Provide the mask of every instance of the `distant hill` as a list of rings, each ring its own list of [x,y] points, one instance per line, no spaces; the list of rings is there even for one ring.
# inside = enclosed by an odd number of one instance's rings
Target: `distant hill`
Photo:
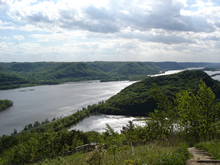
[[[117,69],[117,73],[121,75],[138,75],[142,74],[145,75],[151,74],[155,74],[159,72],[161,68],[158,68],[154,66],[151,66],[147,64],[142,62],[143,63],[139,62],[129,62],[131,63],[126,63]]]
[[[19,77],[16,75],[8,73],[2,73],[0,70],[0,89],[5,89],[16,88],[22,85],[22,84],[26,84],[30,82],[27,79]]]
[[[200,67],[220,67],[220,63],[210,63],[200,62],[202,63],[194,62],[180,62],[176,64],[178,64],[178,65],[184,68]]]
[[[108,114],[129,115],[147,115],[154,110],[157,106],[156,102],[152,96],[151,92],[152,88],[152,83],[157,84],[161,89],[165,91],[169,98],[175,97],[176,93],[182,90],[187,90],[191,89],[192,92],[197,92],[199,88],[200,80],[201,78],[205,82],[207,86],[212,88],[213,91],[218,99],[220,98],[220,82],[212,79],[211,77],[204,72],[200,70],[195,70],[191,71],[187,71],[181,72],[177,74],[162,76],[154,77],[150,77],[143,80],[135,83],[124,89],[121,92],[107,100],[104,104],[98,105],[98,111],[102,113]]]
[[[45,84],[57,84],[67,82],[86,80],[116,81],[121,80],[140,80],[147,77],[150,74],[155,74],[159,72],[163,68],[160,68],[151,63],[137,62],[52,62],[18,63],[15,62],[11,63],[0,63],[0,70],[2,82],[0,84],[0,89],[7,89],[24,86],[40,85]],[[19,81],[11,81],[14,75],[14,79],[19,79]]]
[[[171,70],[184,69],[184,67],[180,65],[176,62],[154,62],[155,65],[166,70]]]
[[[183,69],[189,67],[217,66],[219,64],[211,63],[188,63],[166,62],[107,62],[97,61],[95,62],[35,62],[31,63],[27,62],[21,63],[14,62],[10,63],[0,63],[0,78],[1,80],[0,85],[0,89],[7,89],[28,86],[48,84],[58,84],[68,82],[87,80],[113,81],[130,80],[132,81],[145,79],[148,75],[152,75],[157,74],[161,71],[170,70]]]

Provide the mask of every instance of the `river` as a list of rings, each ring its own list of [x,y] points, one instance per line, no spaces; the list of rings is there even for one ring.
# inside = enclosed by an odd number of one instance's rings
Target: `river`
[[[0,99],[8,99],[13,101],[14,105],[8,109],[4,111],[0,112],[0,137],[4,134],[9,135],[13,132],[14,128],[21,132],[25,125],[32,123],[33,125],[35,121],[43,122],[46,119],[52,120],[54,118],[64,117],[72,114],[83,107],[97,103],[100,101],[109,99],[112,96],[116,94],[125,87],[130,85],[135,82],[126,81],[108,82],[101,82],[97,81],[90,81],[76,82],[57,85],[50,85],[30,87],[5,90],[0,90]],[[105,115],[101,115],[99,116],[93,116],[84,120],[75,126],[69,129],[79,129],[85,131],[96,130],[94,131],[103,132],[105,129],[105,124],[107,123],[118,132],[121,128],[121,127],[127,124],[129,120],[135,119],[132,117],[119,116]],[[164,73],[161,75],[174,74],[183,70],[173,70]],[[220,73],[220,71],[213,72],[211,71],[205,71],[210,75]],[[212,78],[220,81],[220,75],[212,77]],[[162,74],[160,74],[153,76],[158,76]]]
[[[55,116],[55,118],[64,117],[72,114],[86,106],[94,104],[100,101],[109,99],[112,96],[116,94],[125,87],[130,85],[135,82],[126,81],[108,82],[102,82],[96,81],[90,81],[76,82],[57,85],[50,85],[30,87],[20,88],[0,91],[0,99],[8,99],[13,101],[14,105],[8,109],[0,112],[0,137],[4,134],[9,135],[13,132],[14,128],[21,132],[25,125],[32,123],[33,125],[35,121],[43,122],[45,119],[52,120]]]
[[[190,68],[178,70],[169,70],[165,72],[160,74],[150,75],[151,77],[160,76],[173,74],[178,73],[185,70],[199,70],[204,68],[205,67],[200,67],[198,68]],[[220,71],[205,71],[208,75],[212,76],[213,79],[216,80],[220,81],[220,75]],[[215,74],[219,74],[219,75],[215,75]],[[214,75],[216,76],[213,76]]]

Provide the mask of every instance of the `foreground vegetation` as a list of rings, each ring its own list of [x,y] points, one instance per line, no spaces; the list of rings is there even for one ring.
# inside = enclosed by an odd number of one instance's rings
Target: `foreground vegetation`
[[[55,159],[49,160],[51,159],[46,159],[34,164],[36,165],[43,164],[49,164],[54,165],[58,164],[81,165],[85,165],[92,164],[90,165],[101,164],[109,165],[116,164],[134,165],[149,164],[154,165],[158,164],[162,164],[166,165],[175,164],[181,165],[185,164],[185,160],[187,160],[190,156],[188,152],[187,151],[187,145],[183,144],[173,147],[175,146],[169,146],[162,144],[156,143],[152,143],[147,145],[131,146],[124,146],[121,150],[117,150],[115,156],[114,154],[110,149],[106,150],[98,151],[98,149],[90,153],[85,153],[87,154],[81,153],[77,153],[70,156],[64,158],[60,157],[58,157]],[[100,159],[97,158],[99,157]]]
[[[214,158],[216,159],[220,159],[220,139],[216,139],[214,140],[201,142],[195,145],[196,147],[206,151]],[[219,132],[219,129],[218,130]]]
[[[10,100],[6,100],[8,99],[4,100],[0,100],[0,111],[2,111],[10,107],[11,106],[13,106],[13,102]]]
[[[181,77],[181,81],[173,81],[174,84],[182,82],[191,84],[196,83],[194,77],[201,77],[197,88],[192,89],[182,87],[180,91],[176,92],[174,98],[167,94],[168,84],[165,88],[152,82],[150,92],[157,106],[154,112],[148,113],[150,119],[146,121],[146,126],[134,126],[131,122],[122,129],[120,134],[116,132],[106,123],[106,130],[103,134],[93,131],[84,133],[80,131],[67,131],[66,127],[80,120],[94,112],[99,112],[101,108],[107,103],[101,102],[97,105],[89,106],[68,117],[54,121],[28,131],[26,130],[16,136],[2,136],[0,139],[0,164],[32,163],[41,164],[95,164],[127,164],[131,165],[148,164],[185,164],[185,162],[190,156],[187,151],[187,147],[197,145],[208,149],[208,146],[219,145],[218,139],[220,139],[220,102],[216,99],[218,98],[212,88],[218,91],[219,84],[208,77],[201,71],[187,71],[173,76],[168,76],[165,80],[170,78],[169,84],[173,84],[171,80],[179,79],[178,75]],[[54,160],[44,159],[38,162],[34,162],[38,158],[54,155],[73,150],[74,147],[85,144],[96,141],[99,145],[95,150],[87,154],[79,153],[63,158],[58,157]],[[150,81],[146,78],[142,83]],[[156,80],[162,80],[165,78],[156,78]],[[142,85],[140,89],[144,89]],[[218,158],[218,154],[214,157]],[[135,84],[133,87],[137,87]],[[136,84],[141,85],[141,83]]]

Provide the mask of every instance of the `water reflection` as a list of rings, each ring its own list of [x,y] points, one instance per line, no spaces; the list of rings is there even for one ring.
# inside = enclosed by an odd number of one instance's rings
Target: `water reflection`
[[[120,130],[122,130],[122,127],[127,125],[129,123],[127,122],[136,118],[134,117],[121,116],[109,115],[93,115],[95,116],[90,116],[90,117],[85,119],[77,124],[77,125],[70,128],[69,130],[74,130],[72,129],[81,130],[84,132],[93,131],[101,132],[100,133],[105,131],[106,127],[106,123],[110,125],[111,127],[112,128],[119,133],[120,133]],[[146,125],[145,121],[134,121],[133,124],[142,126]]]

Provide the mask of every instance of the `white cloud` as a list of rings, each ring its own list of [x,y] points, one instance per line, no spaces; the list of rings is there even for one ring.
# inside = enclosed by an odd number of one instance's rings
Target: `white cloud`
[[[219,52],[220,16],[220,3],[212,0],[205,1],[199,0],[150,0],[146,1],[140,0],[96,0],[98,1],[84,0],[77,1],[61,0],[40,1],[34,0],[0,0],[0,11],[4,13],[0,18],[0,33],[9,38],[5,42],[8,47],[8,52],[6,52],[6,47],[4,47],[4,54],[11,52],[11,56],[28,55],[27,59],[33,58],[28,54],[32,54],[35,60],[43,58],[49,60],[55,54],[57,60],[97,60],[134,60],[155,60],[159,61],[164,60],[179,60],[184,61],[184,55],[187,60],[198,60],[200,56],[199,53],[204,54],[205,60],[205,53],[216,57]],[[18,45],[8,43],[14,43],[13,39],[18,41],[25,40]],[[209,48],[212,54],[208,53]],[[190,54],[194,57],[189,58]]]
[[[21,35],[13,35],[13,39],[20,41],[26,39]]]
[[[0,42],[0,49],[3,48],[7,48],[8,47],[6,43],[4,42]]]
[[[15,1],[9,9],[8,15],[16,21],[22,21],[20,22],[31,24],[44,29],[57,27],[69,29],[87,30],[92,32],[113,33],[120,31],[120,30],[129,26],[134,29],[138,29],[144,31],[150,28],[155,28],[159,29],[185,31],[213,31],[215,30],[213,26],[206,17],[199,15],[203,12],[204,6],[199,10],[196,15],[184,14],[184,8],[186,5],[185,1],[174,0],[173,2],[169,1],[160,0],[158,1],[151,1],[147,2],[137,1],[117,1],[117,3],[114,1],[104,1],[104,3],[100,3],[100,1],[92,1],[93,3],[86,1],[81,1],[78,3],[71,1],[60,1],[56,2],[50,1],[45,1],[32,5],[27,1]],[[202,22],[205,25],[199,28],[194,26],[198,23]],[[210,10],[206,10],[206,14],[210,15]],[[216,16],[218,15],[217,8],[216,9]]]

